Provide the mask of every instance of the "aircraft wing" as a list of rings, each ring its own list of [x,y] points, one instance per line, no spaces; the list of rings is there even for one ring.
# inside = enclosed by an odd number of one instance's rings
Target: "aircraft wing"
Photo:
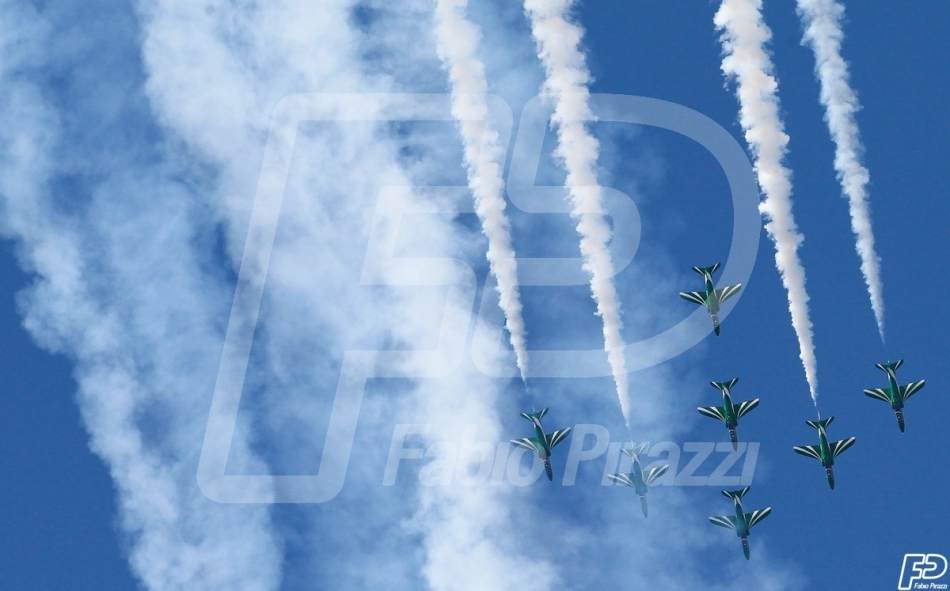
[[[736,407],[737,418],[740,418],[749,412],[753,409],[759,405],[760,399],[754,399],[754,400],[742,402]]]
[[[724,527],[735,530],[737,529],[736,518],[730,515],[731,516],[713,516],[709,517],[709,521],[714,524],[719,526]]]
[[[680,292],[679,296],[686,300],[703,306],[707,305],[705,298],[705,294],[702,292]]]
[[[905,401],[922,388],[925,384],[925,380],[921,380],[919,381],[910,383],[906,385],[900,387],[900,394],[903,401]]]
[[[887,390],[877,388],[875,389],[865,389],[864,392],[869,397],[881,400],[888,403],[891,403],[890,397]]]
[[[647,473],[644,479],[645,483],[648,485],[664,474],[669,470],[669,464],[665,464],[658,467],[651,468]]]
[[[608,478],[613,481],[630,487],[635,487],[635,485],[631,479],[628,474],[609,474]]]
[[[741,284],[738,284],[730,286],[715,290],[717,298],[721,304],[733,296],[741,290]]]
[[[538,442],[536,438],[521,438],[523,439],[511,440],[510,439],[510,443],[530,450],[536,452],[540,452],[542,448],[540,446],[540,442]]]
[[[560,442],[571,432],[571,427],[555,431],[546,435],[545,434],[549,448],[552,449]]]
[[[855,443],[857,437],[850,437],[850,438],[832,443],[830,445],[833,457],[836,457]]]
[[[726,421],[723,407],[714,406],[712,407],[698,407],[697,410],[702,414],[709,417],[717,419],[724,422]]]
[[[795,452],[808,457],[811,457],[820,461],[822,460],[818,446],[794,446],[793,448]]]
[[[750,529],[759,522],[763,520],[770,515],[771,511],[771,507],[769,507],[760,510],[756,510],[746,514],[746,519],[749,525]]]

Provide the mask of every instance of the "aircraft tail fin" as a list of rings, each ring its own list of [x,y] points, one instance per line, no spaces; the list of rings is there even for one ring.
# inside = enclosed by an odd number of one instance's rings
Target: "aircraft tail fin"
[[[740,490],[732,491],[721,491],[722,494],[727,497],[732,499],[737,502],[746,494],[747,494],[750,489],[748,486]]]
[[[638,460],[641,455],[648,449],[650,443],[642,443],[636,447],[630,448],[622,448],[622,452],[630,457],[635,460]]]
[[[895,362],[884,364],[874,364],[877,368],[889,374],[895,371],[903,364],[904,360],[901,359]]]
[[[535,424],[539,424],[542,417],[546,414],[548,410],[547,408],[543,408],[542,410],[530,413],[526,413],[522,412],[521,416]]]
[[[714,387],[721,390],[726,389],[731,389],[738,382],[739,378],[738,377],[729,381],[721,382],[717,382],[711,381],[710,384]]]
[[[835,417],[831,416],[826,419],[817,421],[806,421],[806,424],[817,430],[820,428],[827,428],[833,421]]]
[[[708,275],[712,275],[721,266],[720,263],[715,263],[714,265],[707,267],[692,267],[693,270],[698,273],[705,276]]]

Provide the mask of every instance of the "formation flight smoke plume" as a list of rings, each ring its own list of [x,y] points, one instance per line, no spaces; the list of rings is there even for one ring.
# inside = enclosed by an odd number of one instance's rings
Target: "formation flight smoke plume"
[[[578,220],[577,230],[581,237],[580,248],[585,270],[590,273],[592,294],[597,306],[597,314],[602,318],[606,352],[616,386],[621,408],[628,425],[630,407],[624,356],[624,342],[621,335],[622,323],[619,301],[612,278],[614,274],[613,264],[607,246],[612,232],[605,220],[600,188],[595,173],[599,145],[586,128],[585,122],[593,117],[588,104],[590,74],[579,46],[583,33],[581,28],[567,19],[574,0],[525,0],[525,11],[529,19],[538,54],[543,64],[546,77],[543,91],[554,103],[553,121],[557,126],[558,145],[555,153],[562,161],[567,173],[566,182],[572,206],[572,216]]]
[[[504,184],[502,177],[506,148],[498,144],[498,133],[491,124],[485,97],[487,86],[483,64],[475,55],[481,36],[479,28],[464,16],[468,0],[438,0],[435,11],[436,23],[435,31],[440,59],[448,72],[451,86],[453,115],[458,122],[464,146],[464,158],[468,173],[468,181],[474,197],[476,211],[488,242],[487,256],[491,271],[497,281],[499,304],[503,311],[522,380],[526,380],[528,359],[526,344],[526,336],[519,291],[516,258],[511,242],[510,225],[505,213]]]
[[[791,173],[782,163],[789,139],[779,115],[778,85],[772,74],[773,66],[764,46],[772,36],[761,15],[761,0],[724,0],[713,20],[720,31],[724,55],[722,69],[725,75],[736,80],[740,112],[739,119],[754,158],[756,175],[766,199],[758,207],[767,221],[765,227],[776,247],[776,264],[787,292],[792,323],[799,342],[800,355],[813,401],[817,404],[817,368],[805,281],[805,273],[798,255],[798,249],[803,239],[797,228],[792,211],[792,194]]]
[[[826,118],[836,149],[834,166],[844,193],[848,198],[853,232],[856,237],[856,249],[861,259],[861,268],[869,293],[880,336],[884,340],[884,315],[883,288],[880,276],[880,260],[874,249],[874,238],[867,199],[868,170],[861,164],[861,156],[864,150],[854,112],[860,109],[859,101],[849,82],[848,64],[842,58],[840,50],[843,34],[841,27],[844,7],[834,0],[798,0],[798,10],[805,28],[804,38],[814,51],[816,59],[816,73],[821,85],[821,102],[826,110]]]

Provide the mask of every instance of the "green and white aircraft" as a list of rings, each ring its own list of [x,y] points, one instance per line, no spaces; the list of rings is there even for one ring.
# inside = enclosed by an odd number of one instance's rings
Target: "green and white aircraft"
[[[898,424],[901,432],[905,431],[903,412],[904,404],[911,396],[924,387],[926,380],[921,380],[902,386],[898,385],[896,378],[896,371],[903,363],[903,359],[896,362],[884,364],[874,364],[887,374],[889,383],[888,388],[876,389],[865,389],[864,392],[867,396],[890,403],[892,408],[895,412]]]
[[[723,406],[703,407],[698,407],[697,410],[704,415],[724,422],[728,430],[734,450],[738,450],[736,429],[740,418],[756,407],[760,403],[760,398],[733,405],[730,390],[738,381],[738,377],[728,382],[710,382],[710,384],[721,391],[723,400]]]
[[[856,440],[855,436],[829,444],[825,429],[833,422],[834,417],[832,416],[824,420],[814,421],[805,421],[808,425],[817,430],[819,435],[819,446],[793,446],[794,451],[802,455],[819,460],[825,468],[829,484],[833,491],[835,484],[833,470],[834,458],[853,445]]]
[[[715,334],[719,336],[720,332],[719,314],[721,304],[740,291],[742,285],[738,284],[718,289],[714,288],[712,275],[721,265],[717,263],[710,267],[691,267],[696,272],[703,275],[705,283],[705,291],[699,292],[683,292],[679,294],[683,299],[706,307],[711,315]]]
[[[634,488],[640,499],[643,516],[648,517],[648,509],[646,497],[649,485],[669,470],[669,465],[667,464],[652,468],[644,474],[639,458],[649,447],[649,443],[644,443],[633,449],[623,448],[621,451],[632,459],[632,471],[628,473],[611,474],[607,477],[615,482]]]
[[[547,476],[553,482],[553,473],[550,461],[551,450],[560,442],[566,438],[572,429],[570,428],[559,430],[544,435],[541,419],[548,411],[546,407],[540,411],[529,413],[521,413],[521,416],[532,422],[535,430],[535,437],[511,440],[511,443],[538,453],[543,462]]]
[[[723,495],[734,500],[735,506],[735,515],[709,517],[710,523],[735,530],[741,541],[744,555],[746,560],[750,560],[750,550],[748,539],[752,527],[767,517],[771,512],[771,506],[745,514],[741,499],[751,488],[746,487],[737,491],[722,491]]]

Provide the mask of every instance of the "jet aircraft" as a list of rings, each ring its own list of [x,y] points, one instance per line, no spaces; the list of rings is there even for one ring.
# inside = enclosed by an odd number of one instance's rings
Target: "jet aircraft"
[[[756,510],[745,514],[741,499],[751,488],[746,487],[737,491],[721,491],[724,496],[733,499],[735,506],[735,515],[709,517],[710,523],[735,530],[741,541],[744,555],[746,560],[750,560],[750,549],[748,539],[752,527],[767,517],[771,512],[771,506],[764,509]]]
[[[819,435],[819,446],[793,446],[794,451],[802,455],[819,460],[825,468],[829,484],[833,491],[835,484],[833,470],[834,458],[850,447],[855,443],[856,438],[852,437],[832,443],[827,442],[826,427],[831,424],[835,417],[831,416],[827,419],[816,421],[805,421],[808,425],[817,430]]]
[[[706,307],[711,316],[715,334],[719,336],[720,332],[719,314],[721,304],[740,291],[741,284],[733,285],[718,289],[714,288],[712,275],[721,265],[717,263],[710,267],[691,267],[696,272],[703,275],[705,283],[705,291],[697,292],[683,292],[679,294],[683,299]]]
[[[905,432],[905,426],[903,413],[904,403],[925,385],[925,380],[921,380],[907,384],[903,386],[898,385],[896,378],[896,370],[903,364],[903,360],[899,360],[893,363],[881,364],[874,364],[888,375],[889,387],[878,389],[865,389],[864,393],[869,397],[881,400],[889,403],[895,412],[898,424],[901,432]]]
[[[639,458],[650,445],[646,442],[633,449],[623,448],[622,452],[633,460],[632,471],[628,473],[610,474],[608,478],[621,484],[634,488],[640,499],[643,516],[648,517],[648,509],[646,497],[649,485],[668,471],[670,465],[666,464],[651,469],[644,474]]]
[[[736,429],[739,419],[756,407],[759,403],[760,399],[742,402],[737,405],[733,405],[730,390],[738,381],[738,377],[728,382],[709,382],[721,391],[723,400],[723,406],[703,407],[698,407],[697,410],[704,415],[724,422],[728,430],[734,450],[738,450]]]
[[[544,434],[541,419],[549,409],[545,408],[540,411],[529,413],[521,413],[521,416],[532,422],[535,430],[535,437],[511,440],[511,443],[538,453],[543,462],[547,476],[553,482],[553,473],[550,461],[551,450],[570,433],[571,428],[561,429],[548,434]]]

